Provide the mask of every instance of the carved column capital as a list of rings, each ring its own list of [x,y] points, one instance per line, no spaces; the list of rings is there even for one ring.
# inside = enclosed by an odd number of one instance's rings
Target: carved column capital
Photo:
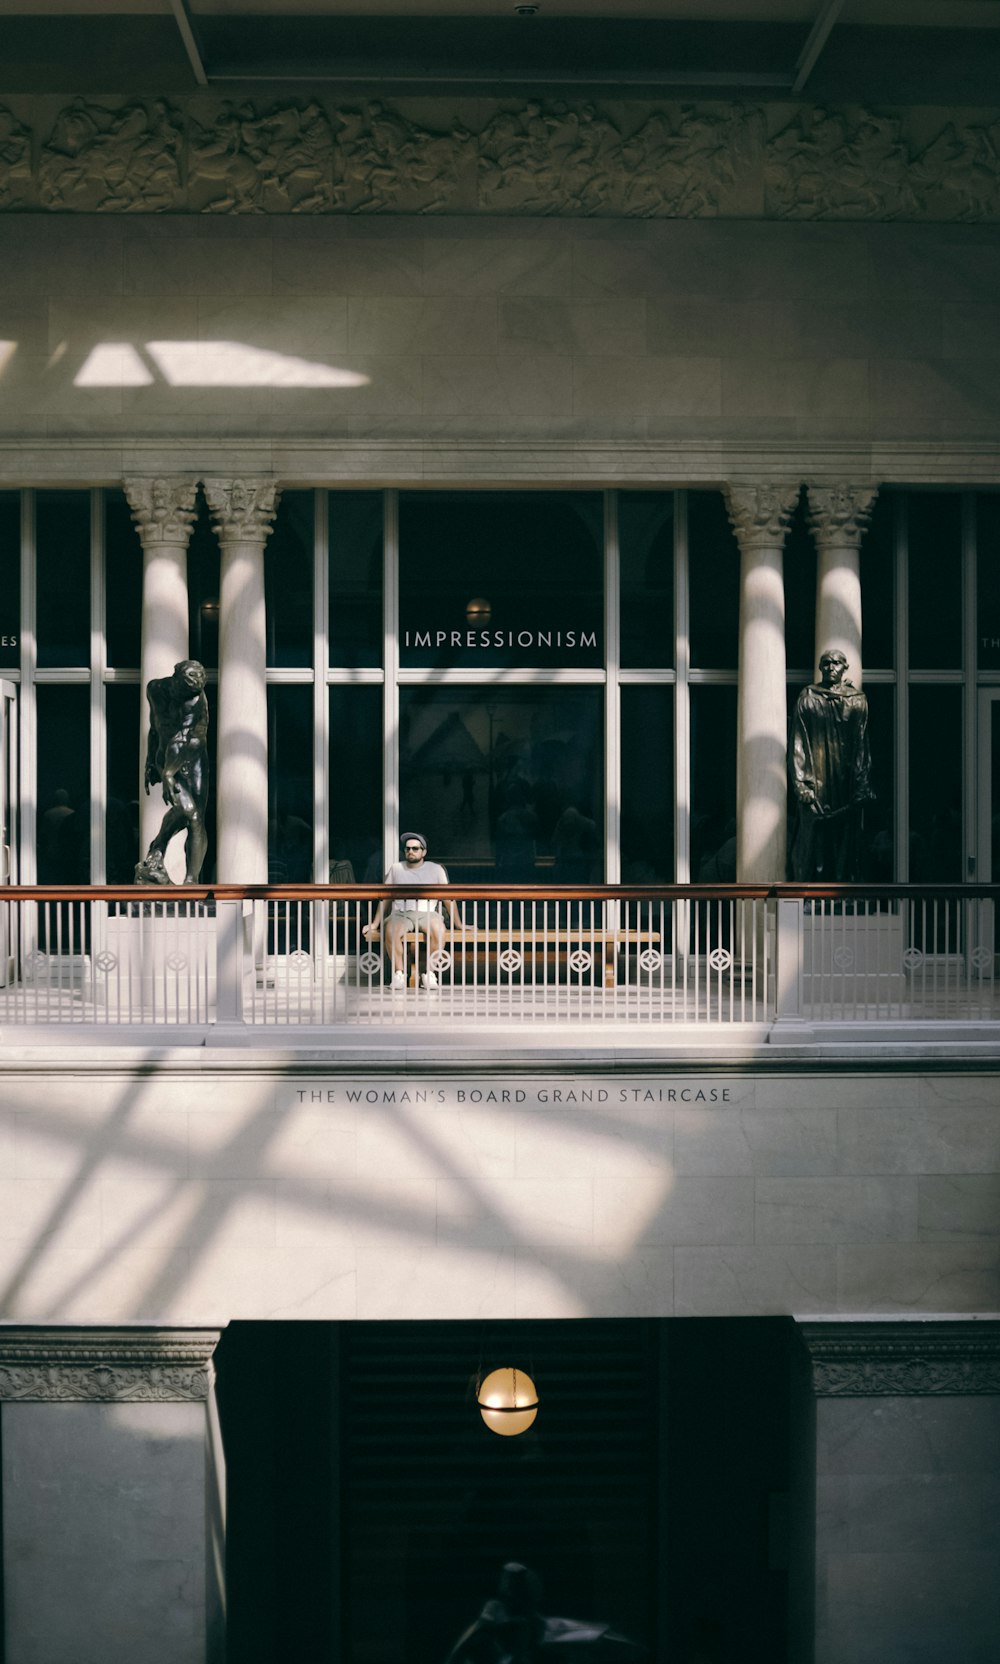
[[[214,1376],[212,1357],[221,1332],[214,1329],[169,1329],[13,1328],[0,1329],[0,1401],[45,1402],[170,1402],[207,1400]]]
[[[215,531],[221,542],[256,543],[262,547],[266,541],[276,513],[280,494],[280,487],[272,480],[241,477],[228,479],[204,479],[203,484]]]
[[[135,525],[145,549],[166,544],[186,547],[195,518],[196,481],[182,476],[129,477],[122,481]]]
[[[749,486],[727,484],[723,487],[728,514],[742,552],[782,546],[789,523],[798,501],[800,485],[795,482]]]
[[[878,489],[877,485],[854,486],[848,483],[839,483],[831,486],[808,486],[807,491],[809,523],[819,545],[857,549],[869,521]]]
[[[813,1390],[817,1397],[1000,1395],[1000,1322],[924,1322],[903,1323],[800,1324],[799,1332],[809,1358]]]

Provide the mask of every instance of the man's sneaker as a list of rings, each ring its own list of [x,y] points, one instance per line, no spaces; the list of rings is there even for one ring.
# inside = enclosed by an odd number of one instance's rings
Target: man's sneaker
[[[405,988],[406,984],[405,972],[402,970],[398,970],[393,973],[392,980],[392,986],[395,988]]]
[[[438,976],[434,971],[430,970],[422,974],[421,981],[421,985],[426,989],[433,989],[438,987]]]

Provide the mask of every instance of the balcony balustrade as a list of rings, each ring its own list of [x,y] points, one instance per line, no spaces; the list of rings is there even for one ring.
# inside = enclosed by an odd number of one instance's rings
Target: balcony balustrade
[[[793,1039],[796,1026],[892,1025],[914,1033],[919,1025],[992,1025],[998,1019],[996,909],[1000,886],[851,886],[483,887],[421,888],[421,902],[449,901],[456,910],[439,943],[410,932],[403,978],[394,977],[380,933],[365,935],[381,900],[399,899],[387,886],[214,886],[177,889],[24,887],[0,889],[0,1029],[57,1031],[215,1028],[289,1031],[612,1026],[668,1042],[671,1031],[745,1032],[775,1025]]]

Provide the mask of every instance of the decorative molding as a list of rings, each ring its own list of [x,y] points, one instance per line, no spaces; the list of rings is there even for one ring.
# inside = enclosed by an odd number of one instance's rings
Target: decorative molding
[[[895,1324],[806,1324],[798,1327],[809,1357],[813,1390],[817,1397],[848,1397],[1000,1394],[1000,1322],[916,1323]]]
[[[264,544],[272,526],[281,490],[274,481],[239,477],[231,479],[204,479],[203,485],[215,532],[223,544],[231,542]]]
[[[160,475],[146,478],[124,478],[123,485],[135,525],[144,548],[165,545],[186,547],[196,515],[197,481],[185,477]]]
[[[225,475],[252,467],[288,488],[323,486],[336,489],[433,481],[448,485],[486,480],[525,481],[552,487],[618,485],[625,481],[650,487],[769,483],[783,484],[795,476],[812,483],[854,478],[909,486],[916,477],[926,484],[972,488],[1000,487],[1000,442],[936,440],[858,442],[804,440],[633,438],[627,440],[559,437],[499,441],[464,435],[319,439],[310,434],[281,437],[206,434],[193,443],[189,434],[123,437],[95,432],[93,425],[86,434],[59,437],[50,433],[0,440],[0,483],[3,487],[87,485],[117,486],[132,475],[179,470]]]
[[[990,222],[1000,220],[1000,116],[970,122],[932,108],[891,113],[784,103],[755,106],[733,101],[614,103],[606,110],[593,103],[477,101],[483,125],[470,130],[442,97],[386,104],[375,99],[336,109],[319,97],[263,106],[200,94],[177,102],[151,98],[112,106],[77,97],[52,118],[43,102],[23,97],[0,109],[0,210],[82,213],[465,214],[661,218],[726,217],[807,220]]]
[[[878,488],[871,485],[860,486],[839,483],[831,486],[808,485],[807,490],[809,522],[818,543],[823,546],[857,548],[870,519]]]
[[[783,546],[788,526],[800,495],[800,482],[793,482],[745,486],[726,482],[723,488],[729,517],[741,550],[771,549]]]
[[[61,1402],[155,1402],[202,1401],[208,1398],[214,1376],[212,1356],[219,1339],[220,1330],[115,1329],[4,1329],[0,1329],[0,1401]]]

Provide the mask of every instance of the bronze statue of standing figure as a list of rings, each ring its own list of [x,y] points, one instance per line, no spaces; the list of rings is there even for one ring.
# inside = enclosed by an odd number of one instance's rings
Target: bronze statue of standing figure
[[[186,829],[184,884],[198,883],[207,848],[205,817],[209,785],[207,738],[209,714],[205,693],[206,671],[200,662],[186,659],[175,665],[172,676],[151,680],[147,687],[150,721],[144,777],[146,796],[153,784],[160,782],[167,811],[144,859],[135,868],[135,882],[141,884],[170,884],[164,858],[171,839]]]
[[[866,696],[846,678],[847,660],[840,650],[828,650],[819,659],[820,683],[803,688],[798,698],[793,721],[790,766],[794,794],[798,805],[798,821],[791,848],[791,877],[797,881],[856,882],[859,878],[863,805],[875,799],[870,784],[871,763],[867,731],[868,709]]]

